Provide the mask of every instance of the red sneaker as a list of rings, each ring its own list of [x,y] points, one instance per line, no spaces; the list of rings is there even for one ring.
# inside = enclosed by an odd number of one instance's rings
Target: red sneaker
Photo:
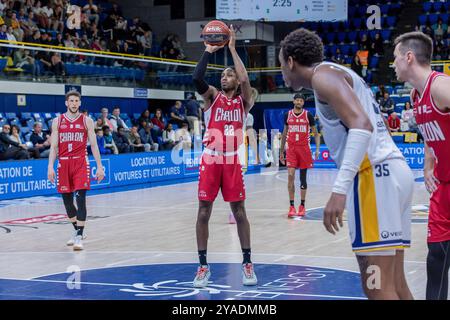
[[[298,211],[298,216],[302,217],[305,216],[306,212],[305,214],[305,207],[302,205],[300,205]]]
[[[296,216],[297,214],[295,207],[296,206],[290,206],[290,208],[288,214],[288,218],[292,218]]]

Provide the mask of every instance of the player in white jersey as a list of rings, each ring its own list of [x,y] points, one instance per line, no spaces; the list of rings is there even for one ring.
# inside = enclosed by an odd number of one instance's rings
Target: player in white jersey
[[[370,89],[360,77],[350,69],[333,63],[323,62],[323,45],[321,39],[314,33],[305,29],[298,29],[289,34],[281,43],[279,58],[284,79],[287,86],[297,91],[304,87],[314,90],[316,101],[316,110],[323,128],[324,139],[339,170],[330,198],[324,210],[324,226],[332,235],[343,226],[343,211],[346,206],[352,246],[359,264],[363,289],[369,299],[412,299],[404,274],[404,248],[410,246],[410,216],[413,187],[413,175],[403,156],[391,138],[386,128],[377,104]]]

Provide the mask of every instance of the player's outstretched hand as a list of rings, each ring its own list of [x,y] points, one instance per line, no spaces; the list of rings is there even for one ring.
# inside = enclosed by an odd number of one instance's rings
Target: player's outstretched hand
[[[99,183],[103,180],[105,175],[104,172],[103,168],[101,168],[103,167],[97,168],[96,176],[97,182],[98,183]]]
[[[332,193],[330,198],[324,210],[323,223],[327,231],[334,235],[336,231],[339,231],[339,228],[337,224],[336,220],[338,220],[339,225],[342,229],[343,225],[343,212],[345,208],[346,199],[346,195],[334,193]]]
[[[230,25],[230,39],[228,43],[228,47],[231,49],[235,49],[236,39],[236,34],[233,25]]]
[[[206,47],[205,51],[208,51],[209,53],[213,53],[225,47],[223,46],[225,45],[219,46],[214,46],[210,45],[205,42],[204,43]]]
[[[55,182],[55,172],[53,168],[51,167],[49,167],[48,170],[48,179],[53,185]]]

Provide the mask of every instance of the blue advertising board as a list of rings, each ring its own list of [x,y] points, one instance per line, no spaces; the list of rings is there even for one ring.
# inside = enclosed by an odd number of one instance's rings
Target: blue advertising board
[[[97,168],[95,160],[90,157],[91,179],[91,188],[96,189],[121,187],[131,185],[140,185],[171,182],[175,183],[187,179],[194,179],[198,176],[199,168],[200,153],[192,153],[185,155],[163,152],[142,153],[102,156],[102,162],[105,172],[105,178],[99,185],[94,179]],[[0,200],[12,199],[56,194],[56,186],[47,179],[47,173],[48,159],[26,161],[0,161]],[[423,168],[424,150],[423,144],[403,144],[398,146],[405,156],[407,162],[413,170]],[[320,156],[314,163],[314,168],[335,168],[336,166],[324,144],[320,148]],[[258,166],[250,166],[247,171],[257,170]],[[314,144],[310,149],[315,152]]]

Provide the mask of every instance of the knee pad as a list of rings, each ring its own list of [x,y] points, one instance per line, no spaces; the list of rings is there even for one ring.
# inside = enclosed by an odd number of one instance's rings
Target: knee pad
[[[86,221],[87,216],[86,201],[86,190],[79,190],[75,192],[75,197],[77,204],[78,209],[77,212],[77,220],[80,221]]]
[[[301,169],[300,172],[300,187],[302,190],[306,190],[307,188],[307,169]]]
[[[73,202],[73,193],[63,193],[62,196],[66,212],[69,218],[73,218],[77,216],[77,210]]]

